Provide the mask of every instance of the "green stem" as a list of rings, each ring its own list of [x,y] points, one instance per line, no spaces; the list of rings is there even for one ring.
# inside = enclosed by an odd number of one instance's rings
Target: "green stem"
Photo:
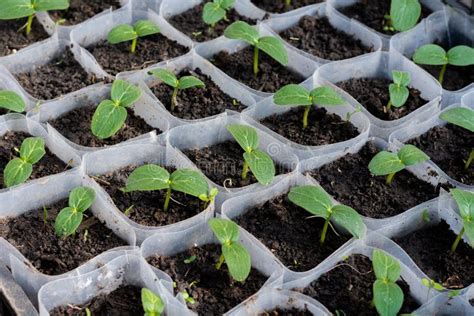
[[[387,109],[387,111],[389,111],[392,105],[393,104],[391,100],[390,99],[386,107]]]
[[[320,241],[320,245],[323,245],[325,240],[329,224],[330,218],[330,216],[328,216],[324,224],[322,234],[321,232]]]
[[[451,248],[451,253],[454,253],[456,250],[459,243],[462,238],[463,235],[465,231],[464,226],[458,235]]]
[[[136,38],[132,40],[131,49],[131,53],[135,53],[136,49],[137,43],[138,38]]]
[[[216,263],[215,267],[218,271],[220,269],[222,265],[225,261],[225,258],[223,254],[221,254],[219,258],[219,259],[218,263]]]
[[[255,44],[254,48],[253,63],[253,67],[254,75],[256,76],[258,73],[259,69],[258,65],[259,61],[259,50],[257,46]]]
[[[247,175],[249,167],[248,163],[245,160],[244,163],[242,173],[242,178],[243,180],[247,179]]]
[[[395,175],[395,173],[392,173],[388,175],[386,179],[386,183],[389,185],[391,184]]]
[[[285,0],[285,4],[288,8],[291,4],[291,0]]]
[[[468,159],[466,162],[465,167],[466,171],[468,169],[474,160],[474,149],[472,149]]]
[[[442,67],[439,77],[438,82],[442,85],[444,78],[447,68],[447,64],[444,64]]]
[[[303,117],[303,129],[305,129],[308,125],[308,117],[311,107],[312,106],[306,106]]]
[[[33,14],[28,17],[28,19],[26,29],[26,34],[29,35],[31,33],[32,25],[33,20],[35,15]]]
[[[175,106],[177,103],[177,95],[179,90],[178,87],[176,87],[173,92],[171,100],[171,112],[173,112],[175,108]]]
[[[167,190],[164,206],[164,210],[165,212],[168,211],[170,199],[171,197],[171,188],[168,188]]]

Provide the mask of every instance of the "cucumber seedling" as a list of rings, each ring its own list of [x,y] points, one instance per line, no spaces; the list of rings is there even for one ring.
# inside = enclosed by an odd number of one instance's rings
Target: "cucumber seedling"
[[[26,25],[26,33],[28,36],[31,32],[33,20],[37,12],[47,11],[54,10],[64,10],[69,8],[69,0],[0,0],[0,20],[5,20],[18,19],[28,17]]]
[[[397,108],[401,107],[405,104],[408,99],[409,95],[409,91],[408,86],[411,81],[411,75],[407,72],[394,70],[392,73],[393,82],[389,86],[389,92],[390,98],[389,102],[387,106],[387,110],[388,112],[391,108],[393,106]]]
[[[430,159],[426,154],[415,146],[411,145],[404,145],[397,153],[382,151],[375,155],[370,162],[368,167],[371,173],[377,176],[387,176],[386,183],[390,185],[396,173],[403,170],[407,167],[421,163]]]
[[[230,274],[233,279],[239,282],[244,282],[250,273],[251,269],[251,258],[249,253],[245,247],[239,242],[239,228],[232,220],[214,218],[209,220],[208,224],[218,240],[220,242],[222,253],[216,266],[216,269],[220,269],[223,263],[225,262],[228,268]]]
[[[308,117],[310,110],[313,105],[322,106],[328,106],[341,105],[345,103],[344,99],[341,98],[333,88],[326,86],[318,87],[310,91],[302,86],[295,84],[289,84],[278,90],[274,95],[273,99],[275,104],[285,106],[304,106],[305,110],[303,116],[303,128],[308,127]]]
[[[462,220],[463,227],[452,245],[451,249],[451,253],[455,252],[459,243],[464,235],[466,236],[472,248],[474,248],[474,193],[458,189],[451,189],[450,192],[458,207],[459,213]]]
[[[468,108],[461,107],[450,109],[444,112],[440,115],[440,119],[468,130],[474,134],[474,110]],[[464,166],[467,171],[474,160],[474,149],[472,149],[468,158]]]
[[[71,191],[69,197],[68,206],[60,211],[56,218],[54,227],[56,235],[64,238],[69,236],[75,234],[83,220],[84,212],[88,210],[92,205],[95,199],[95,192],[93,189],[86,187],[77,187]]]
[[[390,11],[389,15],[385,15],[386,24],[383,29],[386,31],[397,31],[402,32],[407,31],[413,28],[417,23],[421,15],[421,5],[418,0],[392,0],[391,2]]]
[[[448,65],[457,66],[467,66],[474,65],[474,48],[465,45],[461,45],[451,48],[448,52],[440,46],[435,44],[428,44],[420,47],[416,50],[413,56],[413,61],[418,64],[425,65],[442,66],[438,80],[441,85],[444,80],[444,78]]]
[[[199,79],[193,76],[183,76],[178,79],[175,74],[168,70],[162,69],[149,70],[149,74],[153,75],[162,81],[167,85],[173,88],[173,93],[171,99],[171,106],[170,110],[174,111],[175,106],[177,103],[177,97],[179,90],[182,90],[194,87],[205,88],[205,84]]]
[[[288,63],[288,54],[282,42],[274,36],[265,36],[261,37],[258,31],[247,23],[242,21],[236,21],[227,27],[224,32],[224,36],[230,39],[235,39],[244,41],[254,46],[253,63],[253,69],[254,75],[257,75],[259,70],[259,50],[261,50],[277,61],[279,63],[285,67]]]
[[[328,194],[323,188],[312,185],[304,185],[292,188],[288,195],[288,199],[297,206],[301,207],[313,215],[313,217],[319,217],[325,220],[324,226],[320,238],[320,243],[322,246],[325,240],[328,227],[331,221],[343,227],[356,238],[361,238],[365,234],[366,228],[361,216],[355,210],[348,206],[340,204],[334,204]]]
[[[0,91],[0,109],[4,109],[8,111],[20,113],[25,111],[26,105],[23,99],[16,93],[12,91],[6,90],[2,90],[4,91]]]
[[[205,197],[212,200],[216,194],[212,197],[215,192],[211,192],[208,196],[208,184],[203,175],[197,171],[186,169],[179,169],[170,174],[166,169],[154,164],[147,164],[136,169],[131,173],[126,182],[126,186],[122,189],[124,193],[138,191],[142,192],[147,191],[167,190],[163,210],[168,211],[172,190],[182,192],[201,199]]]
[[[142,306],[144,311],[144,315],[147,316],[160,316],[163,314],[165,307],[164,303],[160,297],[150,290],[146,288],[142,288],[141,292],[141,296]]]
[[[235,124],[231,124],[226,127],[229,132],[243,149],[245,151],[243,155],[244,163],[242,173],[242,178],[243,180],[247,179],[248,170],[250,170],[260,184],[267,185],[272,182],[275,175],[275,167],[272,158],[266,153],[258,149],[259,143],[259,138],[256,130],[252,127],[245,125]]]
[[[139,99],[141,95],[141,90],[137,87],[123,80],[115,80],[112,86],[111,93],[111,99],[103,100],[98,106],[93,116],[91,126],[91,130],[93,134],[100,139],[106,139],[116,134],[123,126],[127,118],[127,108]]]
[[[124,42],[132,41],[130,49],[131,53],[135,53],[138,39],[139,38],[159,33],[160,29],[157,25],[152,22],[148,20],[138,20],[133,26],[126,24],[122,24],[115,27],[108,33],[107,39],[110,44],[116,44]]]
[[[45,143],[43,139],[39,137],[31,137],[23,139],[19,152],[20,158],[15,158],[9,161],[4,170],[4,183],[7,188],[23,183],[31,176],[33,169],[33,165],[40,161],[46,153],[45,148]]]
[[[227,14],[230,9],[234,6],[235,0],[214,0],[210,2],[207,2],[204,6],[202,15],[203,21],[207,24],[213,29],[217,23],[222,20],[227,20]]]

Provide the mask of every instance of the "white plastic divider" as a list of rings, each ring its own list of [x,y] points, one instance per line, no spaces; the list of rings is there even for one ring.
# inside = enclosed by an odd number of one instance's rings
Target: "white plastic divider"
[[[468,107],[474,109],[474,86],[473,89],[469,90],[469,92],[464,95],[461,99],[461,104],[466,107]]]
[[[440,294],[432,299],[415,311],[415,315],[448,315],[465,316],[469,316],[474,314],[474,307],[463,297],[457,296],[453,298],[450,298],[443,294]]]
[[[432,77],[428,75],[412,62],[402,56],[387,52],[376,52],[349,59],[335,62],[321,66],[314,75],[314,80],[317,85],[329,85],[333,87],[351,104],[355,107],[360,106],[363,112],[369,119],[372,124],[371,135],[386,139],[388,139],[390,133],[403,127],[410,125],[415,120],[423,121],[429,118],[440,109],[442,89],[438,82]],[[389,121],[382,120],[376,117],[361,105],[353,96],[335,85],[339,82],[352,79],[364,78],[385,79],[392,81],[392,70],[406,71],[410,73],[412,79],[410,87],[417,89],[421,92],[421,98],[429,101],[426,104],[407,115],[397,120]]]

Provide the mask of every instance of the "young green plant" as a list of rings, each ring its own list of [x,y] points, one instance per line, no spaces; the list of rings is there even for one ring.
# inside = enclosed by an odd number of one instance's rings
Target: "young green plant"
[[[214,28],[215,24],[224,19],[225,21],[227,18],[227,12],[234,6],[235,0],[212,0],[214,1],[208,2],[204,5],[202,16],[204,22]]]
[[[115,27],[108,33],[108,42],[111,44],[116,44],[124,42],[132,41],[130,49],[131,53],[135,53],[138,39],[147,36],[159,33],[160,29],[157,25],[152,22],[148,20],[138,20],[133,26],[126,24],[122,24]]]
[[[168,70],[164,69],[156,69],[149,72],[149,74],[153,75],[162,81],[167,85],[173,88],[173,93],[171,99],[171,106],[170,110],[174,112],[175,106],[177,103],[177,97],[179,90],[183,90],[194,87],[205,88],[205,84],[199,79],[193,76],[183,76],[178,79],[175,74]]]
[[[249,253],[245,247],[239,242],[239,229],[237,225],[230,220],[224,219],[212,218],[208,223],[221,245],[222,253],[216,266],[219,270],[223,263],[225,262],[228,268],[230,274],[233,279],[239,282],[244,282],[250,273],[251,267],[251,258]]]
[[[416,50],[413,56],[413,61],[418,64],[427,65],[442,66],[438,80],[442,85],[448,65],[457,66],[465,66],[474,65],[474,48],[468,46],[462,45],[451,48],[448,52],[440,46],[435,44],[428,44],[420,47]]]
[[[455,108],[445,111],[440,115],[440,119],[441,119],[450,123],[466,129],[474,134],[474,110],[469,108],[459,107],[460,108]],[[474,149],[472,149],[468,158],[465,164],[465,170],[469,169],[470,166],[474,160]]]
[[[387,106],[387,110],[388,112],[391,108],[393,106],[397,108],[401,107],[405,104],[408,99],[409,95],[409,91],[408,86],[411,81],[411,75],[407,72],[394,70],[392,73],[393,82],[389,86],[389,92],[390,98],[389,102]]]
[[[76,232],[83,220],[84,212],[88,210],[92,205],[95,199],[95,192],[93,189],[86,187],[77,187],[71,191],[69,198],[68,206],[60,211],[56,218],[54,227],[56,235],[65,238],[76,233]]]
[[[19,95],[12,91],[6,90],[2,90],[4,91],[0,91],[0,108],[8,111],[20,113],[25,111],[26,105],[24,101]]]
[[[122,188],[123,192],[131,192],[138,191],[142,192],[147,191],[167,190],[164,205],[164,211],[168,211],[172,191],[182,192],[200,198],[208,195],[208,184],[202,174],[196,171],[188,169],[179,169],[170,174],[166,169],[154,164],[147,164],[134,170],[127,179],[125,188]]]
[[[123,126],[127,118],[127,108],[139,99],[141,95],[141,90],[137,87],[123,80],[115,80],[112,86],[111,93],[111,100],[109,99],[103,100],[98,106],[93,116],[91,126],[91,130],[94,135],[100,139],[106,139],[116,134]]]
[[[229,132],[243,149],[245,151],[243,155],[244,163],[242,173],[242,179],[247,179],[248,170],[250,170],[260,184],[267,185],[272,182],[275,175],[275,167],[272,158],[266,153],[259,149],[259,138],[256,129],[247,125],[231,124],[226,127]]]
[[[39,137],[30,137],[23,140],[19,152],[20,156],[19,158],[15,158],[9,161],[4,170],[4,183],[6,187],[11,187],[23,183],[31,176],[33,169],[33,165],[40,161],[46,153],[44,140]]]
[[[385,16],[387,24],[384,28],[385,30],[402,32],[407,31],[413,28],[417,23],[421,15],[421,5],[418,0],[392,0],[390,8],[390,14]]]
[[[165,307],[164,303],[161,298],[150,290],[146,288],[142,288],[141,293],[141,299],[144,312],[144,316],[160,316],[163,314]]]
[[[415,165],[431,159],[423,151],[412,145],[404,145],[397,153],[382,151],[375,155],[370,162],[368,167],[371,173],[377,176],[387,176],[386,183],[390,185],[396,173],[405,169],[406,167]]]
[[[265,36],[261,37],[258,31],[247,23],[242,21],[236,21],[227,27],[224,32],[224,36],[230,39],[235,39],[244,41],[254,46],[253,65],[253,69],[254,75],[257,75],[259,70],[259,50],[263,51],[279,63],[285,67],[288,63],[288,54],[282,42],[278,39],[272,36]]]
[[[450,192],[458,207],[459,213],[462,220],[463,227],[452,245],[451,249],[451,253],[455,252],[457,248],[459,243],[464,235],[466,236],[472,248],[474,248],[474,193],[458,189],[451,189]]]
[[[302,86],[295,84],[289,84],[278,90],[274,95],[273,99],[275,104],[283,106],[301,106],[306,107],[303,116],[303,128],[308,127],[308,115],[313,105],[322,106],[330,106],[341,105],[346,102],[339,96],[335,90],[327,86],[317,87],[310,91]]]
[[[355,210],[348,206],[340,204],[334,204],[329,195],[325,192],[323,188],[312,185],[304,185],[292,188],[288,196],[289,200],[293,203],[309,212],[315,217],[323,218],[325,221],[320,237],[320,244],[323,245],[325,241],[328,227],[331,221],[343,227],[356,238],[361,238],[365,234],[366,228],[361,217]]]
[[[18,19],[28,17],[26,25],[26,34],[29,35],[31,31],[32,27],[33,20],[36,14],[37,13],[42,11],[61,10],[66,10],[69,6],[69,0],[0,0],[0,20],[5,20]]]

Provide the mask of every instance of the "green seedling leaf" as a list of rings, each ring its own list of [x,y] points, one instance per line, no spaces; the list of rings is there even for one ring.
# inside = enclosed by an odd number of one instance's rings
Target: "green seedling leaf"
[[[219,5],[221,4],[214,2],[209,2],[204,5],[202,16],[203,20],[206,24],[213,25],[215,24],[224,18],[226,14],[226,10]]]
[[[160,316],[164,311],[165,307],[164,303],[160,297],[148,289],[146,288],[142,288],[141,295],[142,304],[145,315],[146,316]]]
[[[209,225],[211,229],[214,233],[216,237],[219,241],[222,244],[238,242],[239,234],[239,230],[238,225],[231,221],[224,219],[214,218],[209,221]]]
[[[124,107],[128,107],[134,103],[139,99],[141,95],[141,91],[138,87],[123,80],[115,80],[112,86],[111,93],[111,98],[114,103],[118,106]]]
[[[421,6],[418,0],[391,0],[390,16],[392,25],[397,31],[407,31],[413,28],[417,23],[421,15]]]
[[[324,87],[318,87],[314,89],[310,92],[310,94],[312,98],[312,103],[315,104],[322,106],[326,106],[341,105],[345,103],[345,102],[333,88],[326,86],[322,86]]]
[[[86,187],[79,187],[74,189],[71,193],[69,197],[69,206],[75,209],[80,212],[84,212],[91,207],[95,199],[95,192],[93,189]]]
[[[97,137],[101,139],[106,139],[114,135],[121,129],[125,122],[127,117],[127,111],[124,107],[118,106],[113,102],[109,100],[105,100],[100,103],[95,112],[93,116],[92,121],[91,129],[93,134]]]
[[[174,88],[178,88],[179,82],[175,74],[170,71],[165,69],[159,68],[160,69],[155,69],[148,72],[153,75],[157,78],[162,81],[166,84]]]
[[[204,88],[205,86],[204,82],[203,82],[199,79],[193,76],[184,76],[179,79],[179,84],[178,89],[182,90],[194,87]]]
[[[25,111],[26,105],[24,101],[19,95],[12,91],[4,90],[5,91],[0,91],[0,107],[9,111],[16,112],[20,113]]]
[[[456,66],[465,66],[474,65],[474,48],[468,46],[462,45],[451,48],[448,52],[447,55],[448,61],[449,59],[449,64]]]
[[[68,8],[69,8],[69,0],[32,0],[33,5],[35,9],[37,12],[41,11],[60,10],[64,10]]]
[[[459,213],[462,219],[463,223],[463,230],[459,235],[455,243],[456,247],[464,233],[469,241],[471,245],[474,245],[474,193],[458,189],[451,189],[450,192],[458,207]]]
[[[302,86],[295,84],[290,84],[283,87],[276,92],[273,97],[274,103],[278,105],[299,106],[305,106],[312,105],[312,99],[308,90]]]
[[[377,176],[387,175],[398,172],[404,169],[405,167],[404,163],[398,158],[397,154],[385,151],[380,151],[377,155],[373,157],[369,164],[369,169],[371,173]]]
[[[165,189],[169,188],[170,184],[169,185],[170,176],[169,172],[165,169],[157,165],[148,164],[140,167],[136,169],[131,173],[126,182],[126,186],[123,192],[144,191],[152,191]]]
[[[446,290],[442,285],[434,281],[434,280],[423,278],[421,281],[423,285],[430,289],[432,288],[438,291],[442,291]]]
[[[440,46],[435,44],[428,44],[420,47],[416,50],[413,59],[417,64],[436,65],[443,65],[448,64],[448,59],[446,51]]]
[[[445,111],[440,115],[440,118],[452,124],[459,126],[468,130],[474,133],[474,110],[467,108],[459,107],[461,108],[456,108]]]
[[[428,160],[430,159],[429,156],[415,146],[413,145],[408,144],[406,145],[405,145],[399,150],[398,155],[399,158],[405,166],[408,166],[415,165]]]
[[[225,9],[227,10],[231,8],[233,5],[234,7],[235,0],[213,0],[216,2],[220,3],[220,6]]]
[[[289,61],[287,52],[282,42],[278,39],[274,37],[270,36],[266,36],[260,38],[257,44],[257,48],[263,51],[283,66],[287,65]]]
[[[258,42],[260,37],[258,31],[247,23],[242,21],[236,21],[227,27],[224,32],[224,36],[230,39],[235,39],[242,40],[250,44],[255,46]]]
[[[410,84],[411,80],[411,76],[409,72],[393,70],[392,73],[393,82],[397,85],[403,86],[407,86]]]
[[[372,261],[375,274],[377,279],[384,281],[395,283],[400,277],[400,266],[398,262],[392,257],[383,251],[376,249],[373,253]]]
[[[110,44],[118,44],[118,43],[130,41],[136,39],[138,36],[135,31],[133,27],[133,26],[128,25],[125,24],[114,27],[108,34],[108,35],[107,39]]]
[[[237,142],[246,152],[250,152],[258,148],[259,142],[258,135],[255,129],[249,126],[245,125],[231,124],[226,127],[229,132],[234,138]]]
[[[46,154],[45,147],[45,143],[43,139],[39,137],[31,137],[24,139],[20,148],[20,158],[24,161],[31,164],[36,164]]]
[[[331,217],[334,222],[347,229],[354,237],[359,239],[363,237],[366,231],[366,227],[360,215],[355,210],[348,206],[342,205],[335,205],[332,209],[332,215]]]
[[[409,96],[409,91],[407,87],[411,81],[411,75],[407,72],[393,70],[395,71],[392,71],[393,83],[389,85],[389,89],[390,99],[389,105],[387,107],[389,110],[392,105],[398,108],[399,107],[403,106],[406,102]]]
[[[4,20],[15,19],[26,17],[32,15],[36,12],[31,0],[2,0],[0,4],[2,8],[0,11],[0,20]]]
[[[143,37],[159,33],[160,29],[157,25],[152,22],[148,20],[138,20],[134,25],[134,30],[136,33],[138,37]]]
[[[245,162],[249,165],[250,169],[255,177],[257,178],[258,182],[264,185],[270,184],[273,180],[276,172],[274,164],[272,158],[266,153],[257,149],[250,152],[243,153]]]
[[[173,172],[170,179],[170,184],[172,189],[176,191],[182,192],[193,196],[198,197],[202,194],[206,194],[208,190],[208,183],[200,172],[194,170],[188,169],[180,169]]]

